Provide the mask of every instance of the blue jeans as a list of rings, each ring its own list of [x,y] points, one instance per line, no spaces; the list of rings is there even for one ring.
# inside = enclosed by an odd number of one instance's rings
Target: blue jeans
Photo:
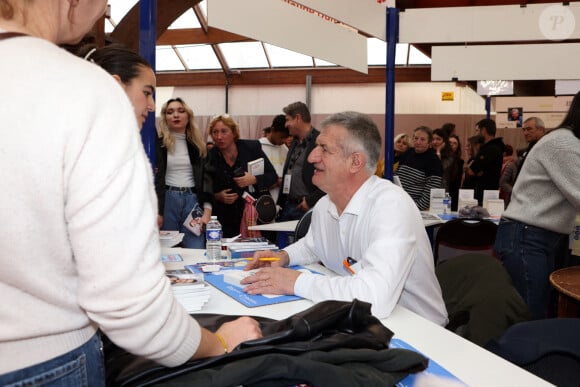
[[[189,231],[183,224],[189,214],[198,202],[197,195],[188,191],[180,191],[166,190],[165,195],[165,200],[162,230],[177,230],[181,233],[185,233],[182,243],[183,247],[190,248],[205,249],[205,236],[203,232],[198,236]]]
[[[102,343],[98,332],[86,343],[80,347],[62,355],[42,363],[38,364],[0,376],[0,385],[7,387],[35,386],[52,387],[73,387],[86,386],[105,387],[105,376]],[[8,357],[9,354],[2,354]]]
[[[568,254],[568,236],[519,222],[502,218],[497,231],[495,246],[496,253],[503,263],[513,282],[514,286],[527,304],[534,319],[542,319],[550,316],[547,311],[551,310],[555,293],[549,283],[549,275],[557,268],[561,267]]]

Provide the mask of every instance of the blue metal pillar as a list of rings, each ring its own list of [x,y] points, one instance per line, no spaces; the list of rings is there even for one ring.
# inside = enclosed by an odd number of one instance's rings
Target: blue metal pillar
[[[386,94],[385,117],[385,152],[384,175],[385,178],[392,180],[393,174],[394,150],[394,126],[395,106],[394,102],[395,94],[395,63],[396,45],[398,41],[399,19],[399,9],[387,6],[386,13],[387,56],[386,59]]]
[[[139,52],[151,65],[154,71],[156,67],[155,57],[156,51],[156,11],[157,7],[156,0],[139,0]],[[143,144],[147,155],[152,165],[153,169],[155,168],[155,143],[156,139],[155,118],[155,113],[150,113],[142,129],[141,134]]]

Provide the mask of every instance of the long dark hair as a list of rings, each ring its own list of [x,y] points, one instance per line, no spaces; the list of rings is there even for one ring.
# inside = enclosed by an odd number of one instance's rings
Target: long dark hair
[[[580,139],[580,90],[574,97],[571,104],[567,114],[562,122],[559,126],[561,128],[566,128],[572,131],[576,137]]]
[[[98,65],[104,69],[109,73],[113,75],[117,75],[125,85],[130,84],[133,79],[139,76],[141,67],[151,68],[150,64],[134,50],[119,44],[112,44],[101,48],[97,48],[93,45],[85,45],[79,50],[78,55]]]

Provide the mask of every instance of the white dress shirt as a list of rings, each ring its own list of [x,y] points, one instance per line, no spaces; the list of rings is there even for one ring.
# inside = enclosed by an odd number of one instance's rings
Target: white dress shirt
[[[355,298],[372,304],[372,313],[379,318],[387,317],[397,303],[440,325],[446,325],[447,315],[440,287],[435,275],[432,249],[420,213],[411,198],[399,187],[387,180],[372,176],[356,192],[340,217],[335,206],[326,195],[314,207],[310,229],[305,237],[284,249],[289,255],[291,265],[302,265],[319,261],[339,275],[333,277],[304,273],[299,276],[294,287],[295,294],[317,302],[330,299],[350,301]],[[353,276],[344,266],[342,261],[348,257],[355,259],[360,265]]]

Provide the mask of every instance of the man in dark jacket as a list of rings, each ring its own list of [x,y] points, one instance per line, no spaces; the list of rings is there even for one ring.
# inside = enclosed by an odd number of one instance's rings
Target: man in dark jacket
[[[325,193],[312,183],[312,177],[314,173],[314,166],[306,160],[314,147],[319,133],[311,124],[311,117],[308,107],[302,102],[294,102],[283,109],[286,119],[286,126],[294,139],[291,145],[284,165],[282,187],[277,204],[283,208],[279,220],[283,221],[300,219]]]
[[[477,176],[475,192],[475,197],[478,201],[479,205],[482,205],[484,190],[498,190],[502,164],[503,160],[503,152],[505,147],[502,138],[496,138],[496,126],[495,121],[488,119],[482,119],[476,125],[476,134],[481,135],[484,139],[484,143],[481,147],[473,162],[468,169],[466,173],[472,176]]]

